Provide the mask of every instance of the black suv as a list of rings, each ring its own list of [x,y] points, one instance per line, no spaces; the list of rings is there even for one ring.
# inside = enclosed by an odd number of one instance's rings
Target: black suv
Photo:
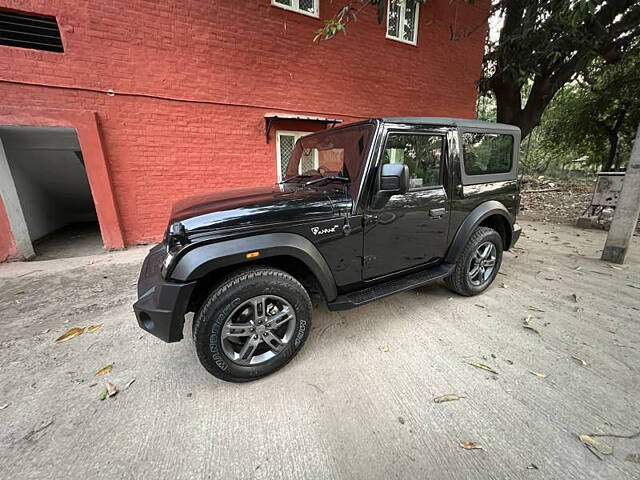
[[[384,118],[364,121],[307,135],[296,142],[282,182],[271,186],[223,191],[191,198],[175,203],[163,242],[152,249],[144,262],[138,284],[139,300],[133,305],[140,327],[168,343],[182,340],[186,312],[194,312],[193,335],[198,358],[209,372],[224,380],[240,382],[256,379],[283,367],[301,349],[311,329],[312,296],[324,300],[330,310],[343,310],[441,279],[454,291],[467,297],[485,291],[497,275],[503,252],[513,246],[521,232],[515,221],[520,198],[516,178],[521,131],[515,126],[449,118]]]

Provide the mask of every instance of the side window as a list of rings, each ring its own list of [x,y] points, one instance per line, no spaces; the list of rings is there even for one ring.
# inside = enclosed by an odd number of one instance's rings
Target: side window
[[[472,133],[467,132],[463,134],[463,151],[464,167],[466,175],[483,175],[507,173],[511,171],[512,167],[514,148],[514,136],[506,134]]]
[[[410,190],[441,185],[441,167],[442,163],[444,138],[442,135],[420,134],[390,133],[386,140],[382,163],[401,163],[409,166],[410,180]]]

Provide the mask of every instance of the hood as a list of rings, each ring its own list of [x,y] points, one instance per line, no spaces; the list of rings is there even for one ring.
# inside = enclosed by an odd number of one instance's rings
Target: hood
[[[311,216],[327,216],[334,212],[332,196],[344,199],[344,193],[335,191],[301,187],[294,184],[277,184],[270,186],[224,190],[212,193],[190,197],[174,203],[169,224],[181,222],[188,234],[221,228],[271,224],[282,222],[294,221],[304,216],[306,220]]]

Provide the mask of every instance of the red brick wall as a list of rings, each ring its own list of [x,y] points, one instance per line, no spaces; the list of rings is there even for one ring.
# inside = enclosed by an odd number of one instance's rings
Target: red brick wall
[[[264,113],[281,111],[335,117],[347,122],[367,117],[397,115],[474,117],[488,0],[469,5],[459,0],[432,0],[421,8],[417,47],[385,39],[385,25],[377,25],[373,10],[363,12],[357,22],[350,25],[348,35],[316,45],[312,41],[314,33],[342,2],[320,0],[320,20],[270,6],[270,0],[225,1],[221,0],[114,1],[104,2],[69,0],[0,0],[0,7],[56,15],[62,32],[65,54],[0,47],[0,104],[7,108],[51,108],[96,111],[126,244],[154,241],[161,237],[172,200],[214,189],[261,184],[276,179],[275,141],[264,143]],[[460,40],[450,41],[450,26],[455,20],[455,31],[462,35],[480,25],[472,34]],[[283,124],[273,128],[313,130],[318,126]],[[169,97],[176,100],[120,95],[122,93]],[[115,90],[115,97],[91,90]],[[7,249],[0,236],[0,254]],[[23,84],[55,85],[66,89]]]

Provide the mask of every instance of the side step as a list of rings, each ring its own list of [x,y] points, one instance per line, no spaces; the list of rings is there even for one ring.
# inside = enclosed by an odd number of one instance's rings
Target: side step
[[[446,263],[441,265],[400,277],[359,290],[338,296],[334,301],[328,303],[329,310],[333,311],[350,309],[393,294],[419,287],[426,284],[436,281],[448,276],[453,270],[456,265]]]

